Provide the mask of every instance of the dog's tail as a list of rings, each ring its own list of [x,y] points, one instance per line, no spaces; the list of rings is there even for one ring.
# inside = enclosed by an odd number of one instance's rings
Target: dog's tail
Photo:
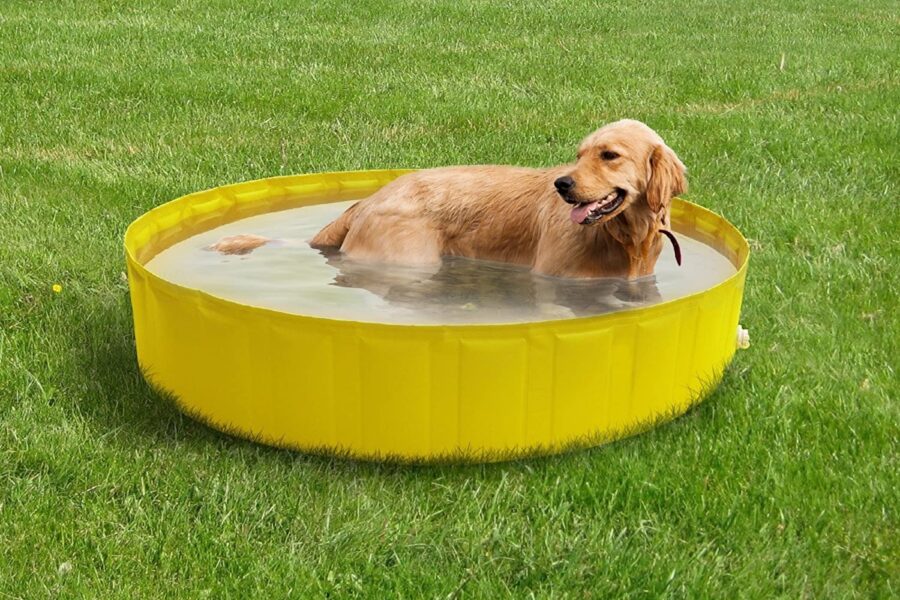
[[[330,248],[328,247],[340,248],[352,224],[355,219],[357,210],[362,202],[357,202],[343,213],[336,219],[327,225],[314,236],[309,243],[314,248]]]

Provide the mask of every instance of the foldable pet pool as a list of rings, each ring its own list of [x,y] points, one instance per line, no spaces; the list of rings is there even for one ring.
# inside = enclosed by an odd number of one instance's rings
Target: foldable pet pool
[[[148,382],[172,396],[184,412],[220,430],[275,446],[361,458],[423,461],[444,459],[498,460],[598,444],[629,435],[683,413],[718,383],[738,344],[738,323],[749,252],[746,240],[730,223],[707,210],[677,198],[672,205],[673,230],[712,246],[734,266],[736,272],[708,289],[658,304],[590,317],[498,324],[428,325],[364,322],[287,313],[243,304],[168,281],[145,266],[158,253],[199,233],[251,216],[303,206],[365,197],[406,171],[368,171],[287,176],[231,185],[188,195],[149,211],[127,228],[125,243],[138,361]]]

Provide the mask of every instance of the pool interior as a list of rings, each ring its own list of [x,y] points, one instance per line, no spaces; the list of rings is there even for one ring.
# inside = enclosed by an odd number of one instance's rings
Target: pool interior
[[[305,241],[364,194],[346,193],[320,198],[318,203],[300,207],[269,207],[270,211],[243,217],[233,211],[214,211],[204,219],[187,219],[187,223],[173,221],[172,227],[157,232],[156,238],[169,238],[168,247],[161,248],[158,241],[146,245],[157,247],[155,255],[144,258],[146,268],[166,281],[239,303],[301,315],[367,322],[410,324],[468,324],[526,322],[592,316],[644,306],[702,291],[734,275],[741,258],[718,229],[699,219],[683,223],[677,204],[673,209],[673,223],[684,253],[682,266],[676,265],[672,248],[667,242],[653,277],[631,282],[616,278],[594,279],[562,279],[537,275],[520,266],[448,256],[439,267],[428,269],[356,262],[345,258],[337,251],[324,252],[310,248]],[[280,240],[244,256],[224,256],[205,248],[222,237],[247,232]]]

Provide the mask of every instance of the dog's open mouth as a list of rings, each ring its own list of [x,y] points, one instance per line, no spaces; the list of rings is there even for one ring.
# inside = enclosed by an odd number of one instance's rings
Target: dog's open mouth
[[[595,222],[601,218],[613,212],[623,204],[626,194],[625,190],[617,188],[600,200],[591,202],[582,202],[575,204],[571,211],[570,217],[573,223],[587,225]]]

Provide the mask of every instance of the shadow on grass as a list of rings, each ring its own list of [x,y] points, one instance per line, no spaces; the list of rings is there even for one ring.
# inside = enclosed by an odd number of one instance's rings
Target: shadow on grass
[[[85,378],[91,380],[91,389],[99,389],[100,394],[89,394],[83,399],[80,407],[83,414],[93,420],[103,430],[120,432],[119,439],[137,444],[157,443],[177,444],[215,441],[219,434],[193,421],[182,414],[171,400],[148,384],[141,374],[136,357],[131,309],[126,290],[123,294],[96,307],[84,321],[79,331],[82,335],[80,356]]]

